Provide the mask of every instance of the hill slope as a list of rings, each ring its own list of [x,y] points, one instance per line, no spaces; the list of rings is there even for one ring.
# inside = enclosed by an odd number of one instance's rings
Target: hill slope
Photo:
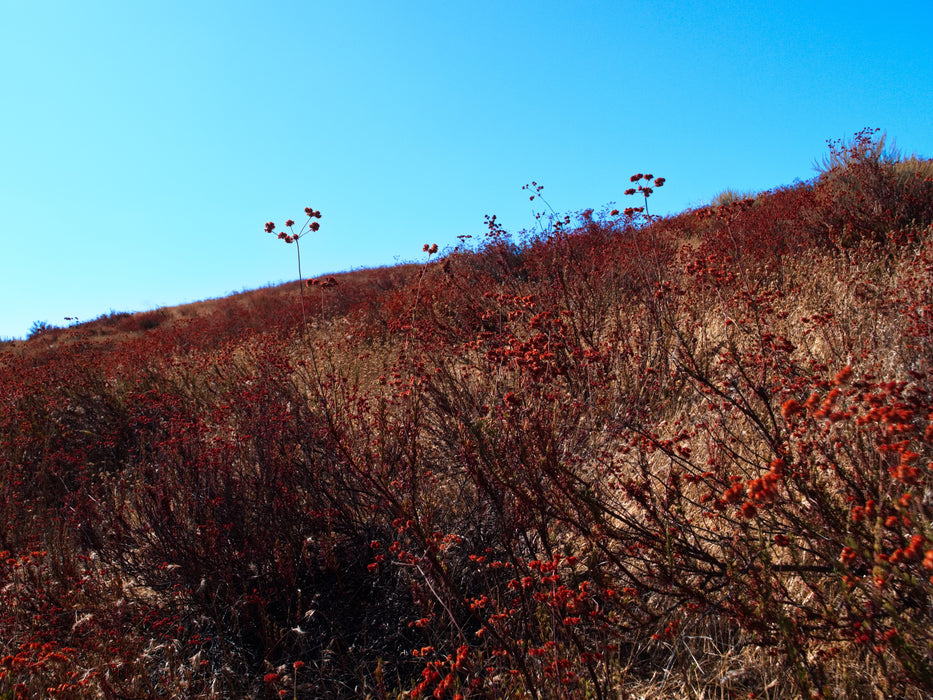
[[[637,211],[583,214],[518,243],[494,224],[476,250],[457,250],[421,266],[356,272],[304,290],[305,323],[295,286],[216,301],[202,314],[167,311],[147,330],[141,321],[110,336],[94,324],[36,338],[0,358],[0,694],[27,697],[55,692],[88,697],[274,697],[590,697],[707,695],[928,697],[933,691],[933,502],[930,497],[933,425],[933,170],[929,161],[886,162],[863,135],[816,181],[658,220]]]

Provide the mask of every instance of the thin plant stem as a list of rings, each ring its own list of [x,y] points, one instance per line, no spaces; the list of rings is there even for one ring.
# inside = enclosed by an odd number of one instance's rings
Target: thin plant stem
[[[300,246],[297,236],[294,240],[296,248],[298,259],[299,285],[300,301],[304,329],[307,329],[307,320],[305,311],[304,296],[303,290],[304,286],[301,268]]]

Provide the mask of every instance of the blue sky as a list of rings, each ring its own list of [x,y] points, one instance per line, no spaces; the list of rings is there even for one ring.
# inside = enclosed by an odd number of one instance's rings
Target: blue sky
[[[0,338],[24,337],[35,320],[66,326],[65,316],[88,320],[112,310],[133,311],[189,302],[297,278],[294,250],[263,231],[265,221],[303,220],[304,206],[322,210],[321,230],[303,240],[303,271],[311,275],[420,259],[424,242],[453,246],[460,234],[482,235],[485,214],[495,214],[510,232],[533,227],[533,212],[522,185],[536,179],[553,207],[563,213],[624,202],[629,174],[645,170],[668,179],[652,200],[653,213],[672,213],[707,202],[723,189],[762,190],[814,176],[813,162],[827,152],[825,140],[849,136],[864,127],[882,127],[903,151],[933,157],[933,4],[928,0],[880,4],[864,2],[503,1],[435,2],[342,0],[338,2],[159,0],[0,0]]]

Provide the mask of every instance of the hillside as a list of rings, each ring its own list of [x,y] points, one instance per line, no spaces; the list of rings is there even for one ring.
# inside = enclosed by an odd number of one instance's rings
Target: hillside
[[[513,238],[492,219],[477,242],[409,266],[344,273],[331,284],[282,285],[187,307],[105,318],[0,347],[0,697],[454,697],[563,698],[678,697],[933,697],[933,160],[891,158],[868,131],[836,144],[816,180],[661,218],[647,215],[648,196],[663,178],[632,176],[633,207],[554,219],[539,233]]]

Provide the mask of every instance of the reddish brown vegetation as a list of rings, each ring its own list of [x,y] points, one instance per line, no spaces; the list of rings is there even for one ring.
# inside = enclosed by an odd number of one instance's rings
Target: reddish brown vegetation
[[[516,245],[492,218],[478,250],[454,252],[424,266],[354,272],[311,289],[306,333],[296,299],[265,291],[220,304],[210,315],[160,322],[106,345],[78,339],[3,357],[0,373],[0,696],[287,697],[611,697],[649,687],[662,694],[845,695],[927,696],[933,692],[933,504],[930,500],[933,459],[933,180],[903,173],[860,152],[813,182],[659,220],[639,211],[598,217],[588,210]]]

